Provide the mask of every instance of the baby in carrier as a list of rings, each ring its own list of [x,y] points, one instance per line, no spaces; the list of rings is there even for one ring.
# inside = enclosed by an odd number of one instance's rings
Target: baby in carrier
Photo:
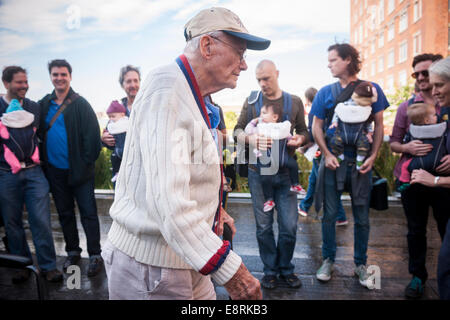
[[[11,168],[12,173],[15,174],[24,168],[31,165],[40,163],[39,156],[38,143],[36,133],[36,127],[33,126],[34,118],[33,114],[23,109],[18,100],[13,99],[0,119],[0,140],[3,147],[4,156],[5,160]]]
[[[115,144],[113,152],[111,155],[112,173],[112,177],[111,181],[114,183],[117,179],[117,177],[120,167],[123,154],[126,135],[128,129],[129,123],[129,119],[126,115],[126,110],[124,106],[114,99],[107,110],[107,114],[110,120],[107,125],[107,129],[109,133],[113,136],[115,140]]]
[[[433,147],[432,151],[424,156],[412,156],[404,162],[401,168],[401,173],[399,179],[402,184],[399,188],[400,192],[406,189],[410,186],[411,176],[411,172],[416,169],[423,169],[435,175],[435,168],[439,165],[441,160],[446,153],[446,137],[447,123],[445,122],[437,123],[438,119],[434,106],[423,103],[416,103],[408,107],[407,114],[408,117],[411,122],[408,132],[405,136],[404,143],[407,143],[413,140],[419,140],[426,144],[431,144]]]
[[[306,193],[299,183],[298,172],[298,165],[295,159],[288,154],[287,146],[287,142],[292,136],[290,133],[291,125],[290,121],[279,122],[282,118],[283,110],[277,106],[273,105],[262,106],[260,117],[252,120],[248,124],[245,129],[245,134],[253,134],[258,133],[278,141],[278,154],[272,153],[273,147],[268,150],[266,154],[271,160],[267,163],[262,163],[268,161],[261,161],[263,157],[263,153],[257,149],[252,150],[258,159],[257,166],[260,172],[263,192],[265,200],[263,209],[266,213],[275,207],[272,179],[275,173],[271,173],[269,168],[273,167],[282,168],[288,168],[291,182],[291,186],[290,191],[302,194]],[[275,162],[279,166],[272,166]],[[267,171],[263,172],[265,168]]]
[[[370,82],[361,82],[355,89],[350,100],[340,103],[336,106],[334,116],[329,129],[336,128],[334,133],[330,140],[330,148],[332,152],[340,162],[344,160],[344,145],[356,146],[356,167],[358,171],[369,153],[371,147],[371,143],[367,135],[370,129],[368,121],[372,111],[371,105],[377,101],[377,92]]]

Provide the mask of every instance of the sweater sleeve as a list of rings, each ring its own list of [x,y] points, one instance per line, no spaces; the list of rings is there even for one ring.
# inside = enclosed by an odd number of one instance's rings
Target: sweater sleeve
[[[223,247],[224,243],[213,231],[210,217],[214,214],[217,207],[219,190],[214,182],[220,181],[210,177],[205,177],[203,181],[192,181],[191,172],[199,159],[202,164],[198,166],[199,171],[206,166],[204,162],[214,160],[212,164],[208,164],[204,174],[216,172],[220,180],[217,150],[213,141],[205,143],[205,139],[211,139],[209,130],[202,128],[203,123],[197,122],[193,116],[192,111],[187,105],[187,98],[167,84],[166,88],[160,89],[150,95],[143,93],[142,98],[142,108],[136,114],[137,129],[145,175],[146,199],[150,207],[157,208],[148,213],[154,218],[161,233],[168,245],[182,258],[197,271],[204,269]],[[220,285],[229,281],[236,272],[242,261],[240,257],[230,250],[221,266],[215,271],[210,274]],[[196,200],[192,199],[192,194],[196,194]],[[210,212],[203,212],[207,207]],[[200,158],[195,159],[201,151]]]

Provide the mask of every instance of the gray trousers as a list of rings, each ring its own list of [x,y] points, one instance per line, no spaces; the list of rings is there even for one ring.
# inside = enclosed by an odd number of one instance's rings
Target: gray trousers
[[[109,240],[102,249],[102,256],[104,260],[108,280],[109,300],[216,300],[216,294],[210,276],[204,276],[194,270],[162,268],[141,263],[119,250]]]

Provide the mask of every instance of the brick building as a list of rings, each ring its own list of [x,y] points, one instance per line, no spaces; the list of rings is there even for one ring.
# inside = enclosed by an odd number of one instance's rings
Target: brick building
[[[359,77],[379,83],[387,93],[412,81],[410,75],[412,71],[412,61],[414,56],[421,53],[440,53],[445,57],[450,54],[450,36],[449,32],[450,20],[449,14],[450,6],[450,0],[351,0],[351,15],[350,42],[360,51],[363,62],[363,67]]]

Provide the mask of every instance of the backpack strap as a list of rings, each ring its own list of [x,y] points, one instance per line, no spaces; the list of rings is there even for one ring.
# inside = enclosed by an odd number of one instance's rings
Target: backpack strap
[[[283,91],[283,115],[284,121],[286,120],[290,120],[290,116],[292,108],[292,96],[288,93]]]
[[[344,102],[350,99],[357,85],[364,81],[358,79],[358,80],[349,83],[346,87],[336,98],[333,107],[327,110],[326,109],[325,124],[324,129],[328,128],[334,115],[334,112],[336,107],[339,103]],[[338,81],[331,86],[333,96],[334,98],[336,93],[337,95],[340,85]]]
[[[252,91],[248,99],[248,122],[250,122],[253,118],[252,106],[254,107],[256,116],[259,117],[261,109],[263,105],[263,96],[260,91]],[[283,99],[283,120],[289,120],[292,109],[292,96],[288,93],[283,91],[282,95]]]
[[[50,130],[54,123],[62,112],[66,109],[66,107],[78,98],[79,96],[78,94],[74,92],[71,96],[65,98],[64,102],[52,118],[49,123],[47,130],[47,132]]]

